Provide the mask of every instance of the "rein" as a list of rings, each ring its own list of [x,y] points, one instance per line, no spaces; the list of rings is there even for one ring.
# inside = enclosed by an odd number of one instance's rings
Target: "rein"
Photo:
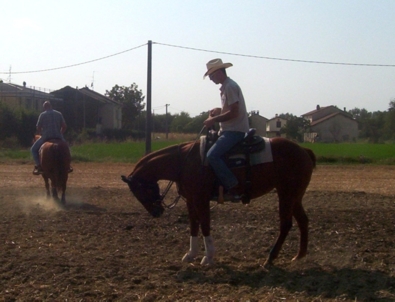
[[[172,203],[168,204],[165,203],[164,200],[169,191],[172,186],[174,182],[175,181],[169,181],[169,182],[166,188],[162,194],[160,199],[161,203],[164,208],[170,209],[174,208],[182,197],[180,194],[174,199]],[[188,152],[186,156],[187,159],[189,155],[190,155],[191,151],[196,143],[197,141],[200,137],[205,127],[204,125],[203,127],[197,136],[191,147]],[[178,152],[180,155],[180,148],[178,148]],[[181,167],[179,173],[180,175],[181,173]]]

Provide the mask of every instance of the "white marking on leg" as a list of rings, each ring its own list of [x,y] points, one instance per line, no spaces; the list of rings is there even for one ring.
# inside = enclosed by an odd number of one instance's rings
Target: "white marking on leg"
[[[198,253],[198,237],[194,236],[190,236],[190,248],[188,252],[186,253],[182,259],[182,262],[186,262],[188,263],[193,262],[196,257]]]
[[[212,237],[210,236],[206,236],[208,237],[204,237],[205,255],[202,260],[201,263],[201,265],[213,265],[214,263],[214,259],[215,249]]]

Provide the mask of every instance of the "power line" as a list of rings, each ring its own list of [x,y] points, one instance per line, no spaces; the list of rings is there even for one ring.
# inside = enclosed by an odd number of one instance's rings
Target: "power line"
[[[261,59],[283,61],[303,63],[317,64],[340,65],[351,66],[374,67],[395,67],[395,64],[376,64],[356,63],[334,62],[323,61],[305,60],[293,59],[270,57],[264,56],[250,55],[234,53],[204,49],[175,45],[157,42],[153,42],[153,44],[161,45],[171,47],[190,50],[213,53],[230,55],[234,56],[247,57]],[[148,44],[146,43],[143,44],[117,53],[116,53],[103,57],[83,62],[60,67],[51,68],[39,70],[28,71],[12,72],[12,74],[20,74],[35,73],[51,71],[62,69],[70,68],[106,59],[140,48]],[[6,72],[0,72],[0,74],[10,74],[10,71]]]
[[[220,51],[216,51],[196,48],[181,46],[174,45],[157,42],[152,42],[155,44],[172,47],[192,50],[206,52],[222,54],[237,56],[254,58],[272,60],[284,61],[304,63],[322,64],[341,65],[355,66],[376,67],[395,67],[395,64],[376,64],[354,63],[332,62],[305,60],[304,60],[280,58],[261,56],[232,53]]]
[[[159,110],[157,109],[164,109],[166,105],[161,105],[163,106],[158,106],[151,109]]]
[[[68,68],[74,67],[90,63],[97,61],[102,60],[115,56],[131,51],[146,45],[146,43],[139,46],[129,49],[110,55],[92,60],[74,64],[65,66],[52,68],[39,70],[30,71],[14,72],[11,73],[15,74],[19,74],[34,73],[50,71]],[[0,72],[0,74],[6,74],[10,72],[8,72]]]

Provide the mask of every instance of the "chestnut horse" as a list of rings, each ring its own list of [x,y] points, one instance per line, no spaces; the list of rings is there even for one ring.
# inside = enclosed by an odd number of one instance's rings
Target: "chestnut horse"
[[[158,184],[158,180],[168,180],[176,182],[179,192],[186,200],[190,223],[190,248],[183,258],[182,262],[192,262],[200,250],[198,246],[198,240],[199,226],[204,237],[205,255],[201,261],[201,265],[209,265],[214,263],[214,246],[210,231],[210,200],[215,187],[216,180],[211,168],[203,167],[200,158],[200,142],[190,142],[165,148],[147,155],[138,161],[132,173],[126,177],[122,175],[122,180],[128,184],[130,190],[150,214],[155,217],[161,216],[164,211],[163,199]],[[308,218],[302,205],[302,199],[309,183],[316,164],[316,157],[312,151],[284,138],[270,138],[273,162],[255,165],[251,167],[249,192],[251,199],[256,198],[276,189],[279,200],[280,233],[265,262],[265,266],[271,265],[277,257],[286,238],[292,226],[293,216],[297,222],[300,232],[300,244],[298,253],[292,260],[300,259],[307,254],[308,236]],[[232,169],[239,180],[241,193],[243,193],[246,174],[245,167]]]
[[[51,196],[49,188],[49,180],[51,181],[51,185],[52,197],[59,202],[58,191],[62,191],[61,199],[61,203],[64,205],[66,201],[65,196],[67,182],[69,169],[71,160],[70,152],[67,143],[60,139],[54,139],[44,143],[41,147],[39,152],[40,156],[40,163],[42,167],[43,171],[42,177],[43,177],[48,198]]]

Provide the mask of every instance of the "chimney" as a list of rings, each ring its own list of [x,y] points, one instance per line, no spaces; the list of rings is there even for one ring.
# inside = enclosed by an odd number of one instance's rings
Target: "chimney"
[[[23,87],[26,88],[26,82],[24,80],[23,85]]]
[[[316,108],[316,110],[320,110],[320,105],[317,105]]]

